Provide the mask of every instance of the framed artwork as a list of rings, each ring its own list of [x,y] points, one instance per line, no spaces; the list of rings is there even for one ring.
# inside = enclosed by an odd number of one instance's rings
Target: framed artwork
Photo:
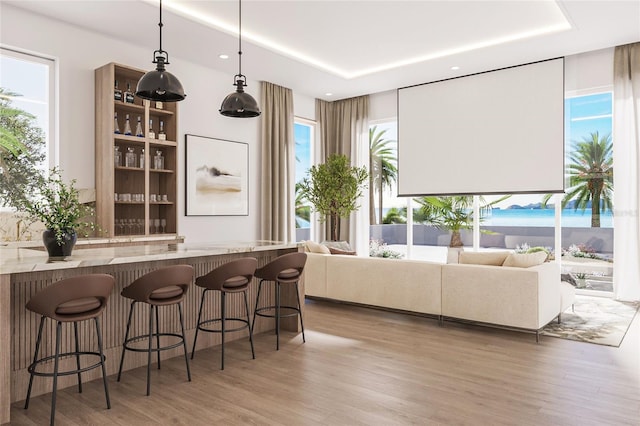
[[[186,152],[185,180],[186,188],[186,216],[248,215],[248,173],[249,151],[247,143],[238,142],[187,134],[185,138]]]

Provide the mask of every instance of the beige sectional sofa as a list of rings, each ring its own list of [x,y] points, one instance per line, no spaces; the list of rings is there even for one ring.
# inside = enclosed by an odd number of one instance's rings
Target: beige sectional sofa
[[[500,255],[489,264],[445,264],[422,261],[377,258],[309,253],[305,270],[305,290],[307,296],[322,298],[434,315],[442,319],[451,318],[529,330],[538,331],[561,313],[560,267],[555,263],[547,262],[528,267],[516,266],[501,266],[508,253]]]

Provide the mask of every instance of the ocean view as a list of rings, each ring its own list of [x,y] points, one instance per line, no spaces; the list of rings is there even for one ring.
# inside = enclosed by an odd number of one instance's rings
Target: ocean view
[[[542,227],[554,227],[555,221],[555,211],[552,207],[548,209],[494,209],[481,223],[482,227],[493,226],[519,226]],[[563,209],[562,214],[562,227],[576,227],[591,228],[591,209],[574,211],[574,209]],[[609,211],[601,215],[601,228],[613,228],[613,214]],[[388,212],[389,208],[384,208],[384,215]]]
[[[520,226],[543,227],[553,227],[555,222],[555,209],[495,209],[482,221],[482,226]],[[576,211],[573,209],[562,209],[562,227],[591,227],[591,209],[580,210]],[[613,228],[613,218],[612,213],[608,211],[600,217],[602,228]]]

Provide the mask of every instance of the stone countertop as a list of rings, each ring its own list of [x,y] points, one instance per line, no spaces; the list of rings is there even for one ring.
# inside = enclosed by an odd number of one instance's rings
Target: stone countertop
[[[184,243],[167,245],[150,245],[104,248],[84,248],[74,250],[71,256],[61,261],[50,261],[47,254],[41,247],[23,247],[15,245],[0,246],[0,274],[5,274],[84,267],[186,258],[215,255],[295,248],[300,244],[274,241],[258,240],[256,241],[240,241],[201,243]]]

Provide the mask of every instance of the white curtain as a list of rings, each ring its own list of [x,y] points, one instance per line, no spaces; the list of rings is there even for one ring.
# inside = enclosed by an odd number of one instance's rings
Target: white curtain
[[[614,268],[614,295],[617,300],[632,301],[640,301],[640,130],[640,43],[615,47],[614,57],[614,126],[613,130],[614,150],[614,251],[615,255]]]

